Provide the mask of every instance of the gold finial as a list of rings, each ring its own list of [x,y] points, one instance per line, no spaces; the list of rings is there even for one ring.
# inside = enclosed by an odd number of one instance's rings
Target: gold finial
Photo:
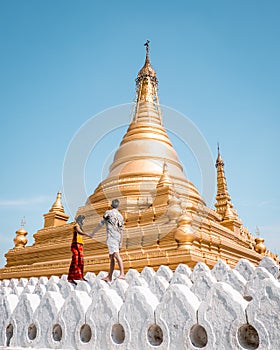
[[[258,226],[256,226],[256,232],[257,238],[255,238],[255,246],[254,248],[256,252],[262,254],[266,254],[264,253],[268,250],[266,250],[266,247],[264,243],[264,239],[260,237],[260,230]]]
[[[156,77],[156,73],[152,67],[150,63],[149,53],[150,49],[149,43],[151,42],[148,39],[144,45],[145,47],[146,45],[146,57],[144,65],[140,71],[139,70],[137,82],[138,82],[139,78],[143,78],[148,76],[151,78],[153,78],[153,80],[156,84],[157,81]]]
[[[48,211],[51,212],[63,212],[64,214],[64,208],[62,204],[61,197],[62,194],[61,191],[58,191],[57,195],[56,200],[53,204],[50,210]]]
[[[20,229],[16,231],[16,237],[14,239],[15,248],[24,248],[27,243],[27,238],[24,236],[26,236],[28,232],[24,229],[24,226],[26,223],[25,217],[23,217],[20,224],[21,228]]]
[[[149,44],[150,42],[148,39],[144,45],[146,48],[146,57],[144,65],[140,71],[138,73],[137,80],[136,78],[137,90],[137,102],[147,102],[154,103],[158,104],[157,89],[157,82],[156,73],[154,69],[152,67],[150,63],[149,52],[150,48]]]
[[[217,158],[216,163],[216,167],[217,169],[219,165],[224,166],[224,163],[220,153],[220,147],[218,142],[217,144],[218,155]]]
[[[149,69],[149,73],[148,71],[149,75],[151,73],[155,75],[156,74],[152,67],[151,67],[149,55],[150,48],[149,44],[150,42],[148,39],[144,45],[146,48],[146,55],[144,67],[142,69],[145,67],[146,67],[146,72],[148,67]]]
[[[21,221],[21,225],[20,223],[22,229],[25,225],[26,224],[26,220],[25,217],[24,215]]]
[[[145,47],[146,45],[146,56],[150,55],[149,54],[149,45],[150,41],[148,39],[144,45]]]

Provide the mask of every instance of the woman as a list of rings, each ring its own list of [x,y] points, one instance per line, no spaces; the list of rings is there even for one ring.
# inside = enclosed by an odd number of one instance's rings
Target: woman
[[[70,283],[77,284],[74,280],[85,280],[83,276],[84,270],[84,261],[83,244],[84,244],[82,235],[83,236],[90,236],[82,230],[83,222],[85,218],[85,216],[83,215],[79,215],[76,219],[76,224],[73,228],[73,237],[71,246],[72,258],[71,264],[69,270],[68,276],[68,280]]]

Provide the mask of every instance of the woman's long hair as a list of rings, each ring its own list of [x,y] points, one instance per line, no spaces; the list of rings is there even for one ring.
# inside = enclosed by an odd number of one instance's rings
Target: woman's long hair
[[[80,226],[81,230],[82,229],[83,223],[84,218],[85,220],[85,216],[83,215],[79,215],[79,216],[75,218],[76,223]]]

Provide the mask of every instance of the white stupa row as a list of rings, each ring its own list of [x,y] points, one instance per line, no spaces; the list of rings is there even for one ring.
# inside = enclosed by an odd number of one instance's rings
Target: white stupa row
[[[256,268],[245,259],[240,260],[236,267],[232,269],[222,261],[218,261],[211,271],[204,263],[198,263],[192,271],[187,265],[180,264],[173,273],[167,266],[161,266],[156,272],[148,266],[140,273],[132,269],[127,272],[125,280],[116,279],[110,284],[101,280],[105,273],[101,272],[97,277],[91,273],[87,273],[86,278],[88,282],[81,281],[75,286],[67,282],[67,276],[46,278],[14,279],[0,281],[0,348],[8,349],[16,348],[55,349],[95,349],[99,350],[116,349],[139,350],[152,349],[166,350],[170,349],[239,350],[249,349],[268,350],[280,349],[280,298],[279,267],[271,258],[265,257]]]

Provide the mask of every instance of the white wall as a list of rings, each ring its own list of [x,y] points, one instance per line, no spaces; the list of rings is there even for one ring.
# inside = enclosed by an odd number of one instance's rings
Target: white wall
[[[89,272],[86,276],[88,282],[79,281],[76,287],[67,282],[67,276],[46,278],[14,279],[0,281],[0,346],[6,349],[15,347],[44,349],[96,349],[101,350],[114,349],[143,350],[147,349],[172,350],[191,349],[218,350],[242,350],[246,349],[273,350],[280,349],[280,297],[279,268],[272,259],[266,257],[260,262],[259,267],[255,267],[245,259],[241,259],[233,270],[222,261],[218,261],[211,271],[204,263],[198,263],[192,271],[187,265],[180,264],[174,272],[166,266],[161,266],[156,272],[148,266],[140,273],[132,269],[127,272],[125,280],[116,279],[110,284],[101,280],[104,271],[97,276]]]

